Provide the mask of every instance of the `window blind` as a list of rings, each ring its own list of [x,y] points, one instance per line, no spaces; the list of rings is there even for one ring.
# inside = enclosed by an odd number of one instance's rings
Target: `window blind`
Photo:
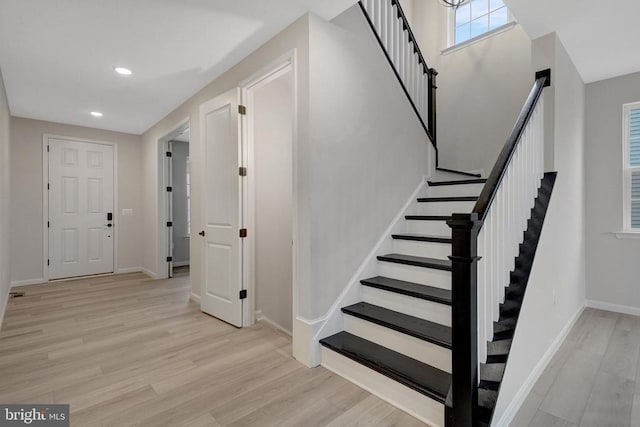
[[[630,110],[629,121],[629,168],[640,168],[640,108]],[[635,171],[631,170],[631,227],[640,229],[640,171]]]

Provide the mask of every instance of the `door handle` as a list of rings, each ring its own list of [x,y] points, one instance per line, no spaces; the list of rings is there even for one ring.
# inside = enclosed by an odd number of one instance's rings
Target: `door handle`
[[[203,237],[205,236],[205,232],[204,230],[198,233],[198,234]]]

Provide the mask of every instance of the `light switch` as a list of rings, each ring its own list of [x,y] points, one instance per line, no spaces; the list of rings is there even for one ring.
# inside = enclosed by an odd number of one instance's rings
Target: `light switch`
[[[133,214],[133,209],[122,209],[122,216],[132,216]]]

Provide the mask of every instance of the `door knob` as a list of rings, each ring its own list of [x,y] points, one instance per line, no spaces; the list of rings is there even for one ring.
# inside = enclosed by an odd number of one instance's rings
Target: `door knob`
[[[198,233],[198,234],[203,237],[205,236],[205,232],[204,230]]]

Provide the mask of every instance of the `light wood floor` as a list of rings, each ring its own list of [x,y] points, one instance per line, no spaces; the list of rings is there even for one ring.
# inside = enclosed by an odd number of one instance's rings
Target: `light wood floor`
[[[540,427],[570,427],[577,426],[600,427],[613,427],[640,426],[640,317],[614,313],[587,308],[584,312],[528,396],[511,425],[515,427],[533,426]]]
[[[291,357],[291,339],[261,323],[249,328],[237,329],[200,312],[198,305],[189,301],[188,276],[162,281],[152,281],[141,273],[20,287],[27,295],[10,300],[0,334],[0,403],[70,403],[72,426],[280,426],[423,426],[418,421],[323,368],[308,369]]]

